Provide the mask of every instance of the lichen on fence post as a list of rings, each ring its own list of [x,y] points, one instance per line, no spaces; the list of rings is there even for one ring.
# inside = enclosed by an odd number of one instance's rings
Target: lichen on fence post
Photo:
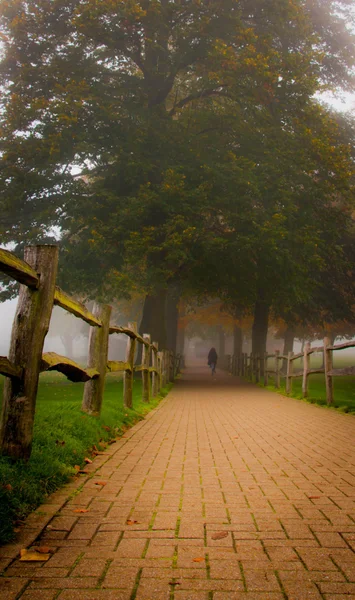
[[[133,392],[134,370],[134,363],[136,343],[136,339],[129,336],[127,337],[126,356],[126,362],[129,366],[125,369],[124,373],[123,384],[123,389],[124,405],[128,408],[132,408],[133,400]],[[137,332],[137,324],[133,322],[128,323],[128,328],[135,333]]]
[[[268,355],[266,351],[264,354],[264,385],[265,387],[268,386],[268,375],[269,377],[268,368]]]
[[[102,305],[95,303],[93,309],[93,313],[101,322],[101,327],[91,327],[89,337],[88,368],[94,368],[99,372],[99,376],[85,383],[82,405],[82,410],[87,413],[93,415],[100,415],[102,405],[107,367],[110,319],[112,307],[108,305]]]
[[[30,289],[21,284],[17,309],[13,325],[9,355],[9,359],[14,366],[22,368],[22,376],[18,378],[6,378],[4,385],[4,396],[0,429],[0,447],[2,454],[15,458],[21,458],[28,459],[31,453],[37,390],[44,340],[48,330],[53,306],[58,260],[58,248],[50,245],[25,247],[24,260],[39,276],[38,289]]]
[[[333,396],[333,379],[330,373],[333,368],[333,350],[328,347],[332,345],[328,337],[324,337],[324,366],[326,389],[326,400],[328,405],[332,404],[334,399]]]
[[[261,358],[259,354],[256,357],[256,382],[258,383],[260,382],[261,374]]]
[[[309,397],[308,396],[308,381],[310,362],[310,356],[309,352],[311,348],[311,346],[310,342],[306,342],[303,352],[303,369],[302,392],[302,396],[305,398]]]
[[[150,403],[151,391],[151,378],[149,369],[150,367],[150,351],[151,353],[150,341],[151,337],[150,334],[143,334],[143,339],[150,345],[143,344],[142,359],[142,401],[146,403]]]
[[[293,366],[293,362],[292,358],[294,354],[293,352],[288,352],[287,366],[286,381],[286,394],[291,394],[292,392],[292,384]]]

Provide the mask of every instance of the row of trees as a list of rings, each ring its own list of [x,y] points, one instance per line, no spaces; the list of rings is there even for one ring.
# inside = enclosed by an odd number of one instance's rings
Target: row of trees
[[[107,301],[145,294],[141,331],[151,331],[161,347],[175,347],[179,298],[219,298],[227,311],[237,318],[253,315],[252,352],[264,352],[269,318],[282,319],[290,331],[295,326],[353,320],[354,262],[353,184],[354,180],[354,129],[350,118],[333,114],[315,99],[316,93],[335,88],[352,89],[355,48],[351,29],[354,13],[350,0],[254,0],[108,0],[53,0],[10,0],[2,4],[3,59],[1,65],[3,94],[0,139],[1,232],[4,242],[14,242],[19,252],[25,242],[50,240],[60,230],[62,278],[65,288]],[[4,294],[16,293],[8,283]]]

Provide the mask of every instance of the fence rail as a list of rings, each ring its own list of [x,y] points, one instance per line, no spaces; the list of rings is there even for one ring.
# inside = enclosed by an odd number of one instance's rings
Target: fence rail
[[[180,369],[181,357],[165,349],[159,350],[157,342],[151,342],[149,334],[140,335],[134,322],[125,327],[110,324],[111,306],[95,304],[92,312],[57,286],[56,281],[58,261],[58,248],[54,246],[26,246],[23,261],[6,250],[0,249],[0,270],[20,283],[20,294],[12,331],[9,357],[0,357],[0,374],[5,375],[4,396],[0,427],[0,452],[11,457],[28,459],[31,452],[38,381],[40,372],[55,370],[62,373],[72,382],[85,382],[82,409],[89,414],[100,415],[106,373],[123,372],[124,406],[132,408],[134,372],[142,372],[142,400],[148,403],[168,382],[173,381]],[[71,359],[53,352],[43,353],[44,340],[49,328],[52,311],[54,305],[59,306],[90,325],[89,339],[88,366],[84,368]],[[108,361],[109,335],[122,334],[127,335],[126,361]],[[134,365],[136,343],[143,344],[142,365]]]
[[[273,376],[275,388],[280,388],[280,382],[281,378],[285,378],[286,382],[286,394],[292,394],[292,382],[294,378],[302,377],[302,395],[305,399],[308,395],[309,376],[315,374],[324,374],[326,387],[326,400],[328,405],[332,404],[334,400],[333,385],[333,377],[338,376],[351,375],[355,375],[355,366],[340,368],[333,368],[333,353],[340,350],[355,347],[355,341],[343,343],[338,345],[331,345],[329,338],[325,337],[323,346],[314,347],[308,342],[305,344],[303,352],[295,354],[290,351],[287,356],[277,351],[273,354],[269,354],[265,353],[263,356],[244,353],[235,354],[229,357],[229,372],[235,375],[245,377],[252,381],[258,383],[263,379],[264,385],[268,386],[270,374]],[[310,356],[314,353],[323,353],[323,367],[315,368],[310,368]],[[294,372],[294,361],[303,357],[303,368]],[[281,365],[286,365],[286,370],[282,370]],[[269,362],[273,358],[273,365]]]

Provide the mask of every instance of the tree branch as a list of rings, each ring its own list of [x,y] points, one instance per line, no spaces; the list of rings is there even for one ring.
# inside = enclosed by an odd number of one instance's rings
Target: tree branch
[[[176,110],[183,107],[187,104],[193,101],[208,97],[215,96],[213,95],[228,97],[228,95],[220,89],[227,86],[228,84],[218,85],[218,89],[214,88],[210,88],[197,93],[193,93],[176,103],[169,113],[169,116],[173,116],[176,112]]]

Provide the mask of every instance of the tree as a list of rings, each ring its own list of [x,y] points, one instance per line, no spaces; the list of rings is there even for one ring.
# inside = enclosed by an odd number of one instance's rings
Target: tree
[[[2,65],[3,82],[8,88],[3,100],[1,177],[4,240],[39,240],[54,224],[64,229],[63,252],[67,280],[71,287],[82,285],[86,293],[107,298],[130,293],[138,288],[147,292],[147,304],[157,308],[168,287],[183,282],[187,289],[224,288],[214,269],[216,259],[227,259],[227,264],[242,281],[248,282],[248,273],[254,273],[255,253],[248,255],[248,250],[258,244],[259,256],[265,257],[259,235],[270,249],[267,267],[279,251],[274,239],[286,229],[273,217],[286,189],[286,171],[291,163],[274,164],[275,153],[263,160],[270,131],[275,144],[284,139],[292,117],[306,110],[320,83],[349,82],[353,51],[349,35],[330,63],[324,60],[324,48],[330,48],[339,32],[346,36],[345,15],[334,9],[347,7],[348,1],[334,2],[271,0],[266,6],[256,0],[187,2],[149,1],[119,3],[72,0],[68,3],[36,1],[10,3],[3,6],[3,24],[5,55]],[[263,286],[254,275],[249,293],[238,294],[238,302],[247,306]],[[85,170],[85,178],[73,178],[71,164]],[[147,309],[147,325],[164,322]],[[201,275],[201,255],[211,267]],[[261,142],[262,156],[250,145]],[[272,176],[283,183],[272,188]],[[268,223],[277,224],[275,235]],[[162,329],[157,339],[165,340]],[[259,262],[260,279],[264,266]]]

